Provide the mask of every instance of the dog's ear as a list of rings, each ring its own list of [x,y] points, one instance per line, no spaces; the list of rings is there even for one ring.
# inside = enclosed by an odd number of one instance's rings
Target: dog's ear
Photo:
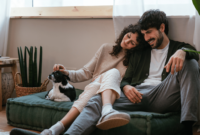
[[[64,74],[65,79],[69,80],[70,82],[70,80],[69,76],[65,75]]]

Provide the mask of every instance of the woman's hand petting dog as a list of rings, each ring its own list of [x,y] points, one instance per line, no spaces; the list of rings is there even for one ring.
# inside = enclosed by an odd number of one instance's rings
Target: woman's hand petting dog
[[[59,71],[67,75],[69,75],[68,71],[66,69],[63,65],[59,64],[55,64],[53,68],[54,73],[55,71]]]
[[[135,87],[129,85],[125,85],[123,89],[124,93],[129,100],[133,103],[137,103],[141,102],[142,96],[143,94],[138,91]]]

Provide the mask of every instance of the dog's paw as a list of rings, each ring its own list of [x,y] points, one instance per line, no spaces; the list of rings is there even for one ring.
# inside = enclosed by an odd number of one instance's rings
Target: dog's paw
[[[47,97],[44,99],[50,100],[49,96],[45,96]]]
[[[70,101],[72,100],[65,98],[61,98],[63,99],[54,99],[54,101],[61,102],[66,101]]]
[[[56,98],[53,96],[49,96],[49,100],[54,100]]]

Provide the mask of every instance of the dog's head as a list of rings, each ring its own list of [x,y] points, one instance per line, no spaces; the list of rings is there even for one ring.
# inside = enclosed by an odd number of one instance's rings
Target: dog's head
[[[69,82],[66,80],[70,80],[70,78],[66,75],[59,71],[54,71],[56,72],[52,72],[48,77],[48,79],[54,82],[55,83],[63,83],[61,84],[65,85]]]

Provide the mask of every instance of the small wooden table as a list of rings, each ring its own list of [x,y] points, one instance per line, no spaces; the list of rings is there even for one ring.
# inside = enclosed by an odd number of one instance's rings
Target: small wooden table
[[[1,69],[7,67],[11,67],[12,71],[13,79],[14,81],[14,77],[17,71],[18,71],[17,68],[17,63],[19,62],[18,58],[11,58],[7,59],[0,59],[0,111],[2,111],[2,99],[3,99],[2,95],[3,97],[2,92],[2,83],[1,85],[2,81],[2,78]]]

